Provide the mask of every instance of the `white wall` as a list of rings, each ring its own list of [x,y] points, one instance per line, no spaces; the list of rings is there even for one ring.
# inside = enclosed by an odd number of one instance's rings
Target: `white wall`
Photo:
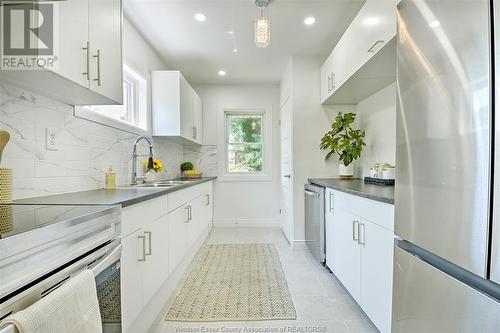
[[[204,127],[203,138],[204,146],[200,148],[190,147],[185,150],[185,159],[194,162],[196,168],[200,169],[207,175],[217,175],[218,168],[225,167],[217,163],[217,154],[224,150],[218,146],[218,133],[224,133],[224,125],[217,121],[226,108],[268,108],[272,110],[272,143],[273,147],[272,166],[272,179],[268,181],[217,181],[215,186],[214,211],[214,222],[218,225],[278,225],[279,206],[279,131],[278,126],[279,110],[279,85],[193,85],[203,101],[203,123]]]
[[[322,107],[320,103],[320,63],[317,58],[293,56],[292,60],[293,102],[293,128],[294,188],[295,241],[305,240],[304,199],[303,189],[309,178],[336,177],[338,170],[334,161],[325,161],[326,152],[322,151],[319,147],[320,142],[325,132],[329,131],[330,123],[329,110]]]
[[[354,106],[324,107],[320,105],[320,60],[314,57],[292,56],[287,70],[284,74],[281,83],[281,96],[283,100],[288,94],[292,100],[292,129],[293,141],[292,145],[293,165],[292,169],[293,191],[293,235],[288,235],[292,244],[301,244],[305,239],[304,184],[308,183],[308,178],[333,178],[338,176],[338,162],[334,159],[325,162],[326,151],[322,151],[319,146],[322,137],[329,130],[331,122],[335,114],[340,111],[349,112],[353,110]],[[290,92],[286,93],[289,88]]]
[[[119,185],[130,183],[132,145],[137,135],[126,132],[74,117],[72,107],[14,86],[1,83],[0,88],[0,129],[9,131],[12,137],[4,152],[2,167],[14,168],[14,199],[100,188],[104,185],[104,174],[110,164],[117,171]],[[123,42],[124,52],[124,61],[148,80],[148,88],[150,83],[149,76],[150,70],[167,68],[165,63],[128,22],[124,20]],[[183,147],[177,144],[164,139],[154,139],[155,155],[165,162],[166,172],[160,177],[165,178],[177,177],[180,173],[179,169],[183,156]],[[47,127],[58,129],[60,146],[58,151],[45,150],[45,131]]]
[[[386,163],[395,164],[396,136],[396,84],[394,83],[362,101],[357,105],[357,111],[359,127],[366,130],[366,147],[362,154],[361,158],[357,161],[358,173],[360,177],[369,176],[369,166],[379,162]]]

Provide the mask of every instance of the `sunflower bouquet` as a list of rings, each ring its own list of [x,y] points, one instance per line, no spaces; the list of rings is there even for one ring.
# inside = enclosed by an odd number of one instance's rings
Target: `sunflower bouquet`
[[[150,170],[152,170],[156,172],[156,173],[161,172],[163,172],[164,168],[163,164],[160,160],[156,159],[153,159],[153,168],[149,168],[148,170],[148,160],[145,160],[144,163],[144,171],[146,172]]]

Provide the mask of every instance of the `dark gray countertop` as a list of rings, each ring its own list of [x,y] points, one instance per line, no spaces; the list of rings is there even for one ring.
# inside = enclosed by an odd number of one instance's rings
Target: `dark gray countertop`
[[[204,178],[193,180],[188,183],[173,187],[159,188],[119,188],[112,190],[101,189],[86,191],[61,194],[23,199],[14,201],[15,204],[21,205],[25,204],[34,205],[120,205],[126,207],[170,193],[216,179],[216,177],[204,177]]]
[[[390,204],[394,204],[394,186],[384,186],[369,184],[365,184],[363,180],[361,179],[344,180],[331,178],[311,178],[308,182],[318,185],[366,198]]]

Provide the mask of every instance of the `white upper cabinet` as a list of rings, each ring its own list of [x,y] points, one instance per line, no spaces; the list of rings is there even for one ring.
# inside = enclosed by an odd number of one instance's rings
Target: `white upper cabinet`
[[[202,144],[203,132],[203,122],[202,101],[198,94],[193,90],[193,123],[194,137],[194,141],[197,143]]]
[[[122,18],[122,9],[121,0],[89,0],[89,42],[90,48],[89,52],[90,60],[90,89],[120,104],[123,102],[123,76],[122,61],[117,61],[122,59],[122,44],[121,40]]]
[[[54,12],[56,16],[54,37],[55,53],[56,60],[54,68],[42,70],[3,70],[1,76],[2,80],[10,81],[32,91],[71,105],[121,104],[123,100],[122,61],[122,7],[121,0],[67,0],[56,3]]]
[[[198,95],[185,79],[179,71],[152,71],[152,102],[153,124],[153,136],[170,137],[184,144],[202,144],[202,101]]]
[[[400,0],[368,0],[351,23],[346,31],[339,41],[321,69],[321,104],[355,104],[386,86],[395,80],[396,60],[395,39],[396,33],[396,7]]]
[[[59,75],[74,82],[85,88],[89,88],[89,81],[85,73],[87,60],[86,51],[87,43],[89,40],[89,15],[88,11],[89,7],[89,0],[73,0],[69,1],[63,1],[59,3],[59,28],[58,32],[60,41],[64,41],[64,44],[60,44],[58,62],[58,68],[53,71]]]

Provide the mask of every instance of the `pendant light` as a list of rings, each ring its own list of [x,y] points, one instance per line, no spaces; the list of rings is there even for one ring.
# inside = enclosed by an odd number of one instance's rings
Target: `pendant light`
[[[255,5],[260,8],[260,16],[255,21],[255,43],[256,47],[263,48],[267,47],[270,42],[270,31],[271,25],[269,19],[264,16],[264,10],[269,4],[269,0],[255,0]]]

